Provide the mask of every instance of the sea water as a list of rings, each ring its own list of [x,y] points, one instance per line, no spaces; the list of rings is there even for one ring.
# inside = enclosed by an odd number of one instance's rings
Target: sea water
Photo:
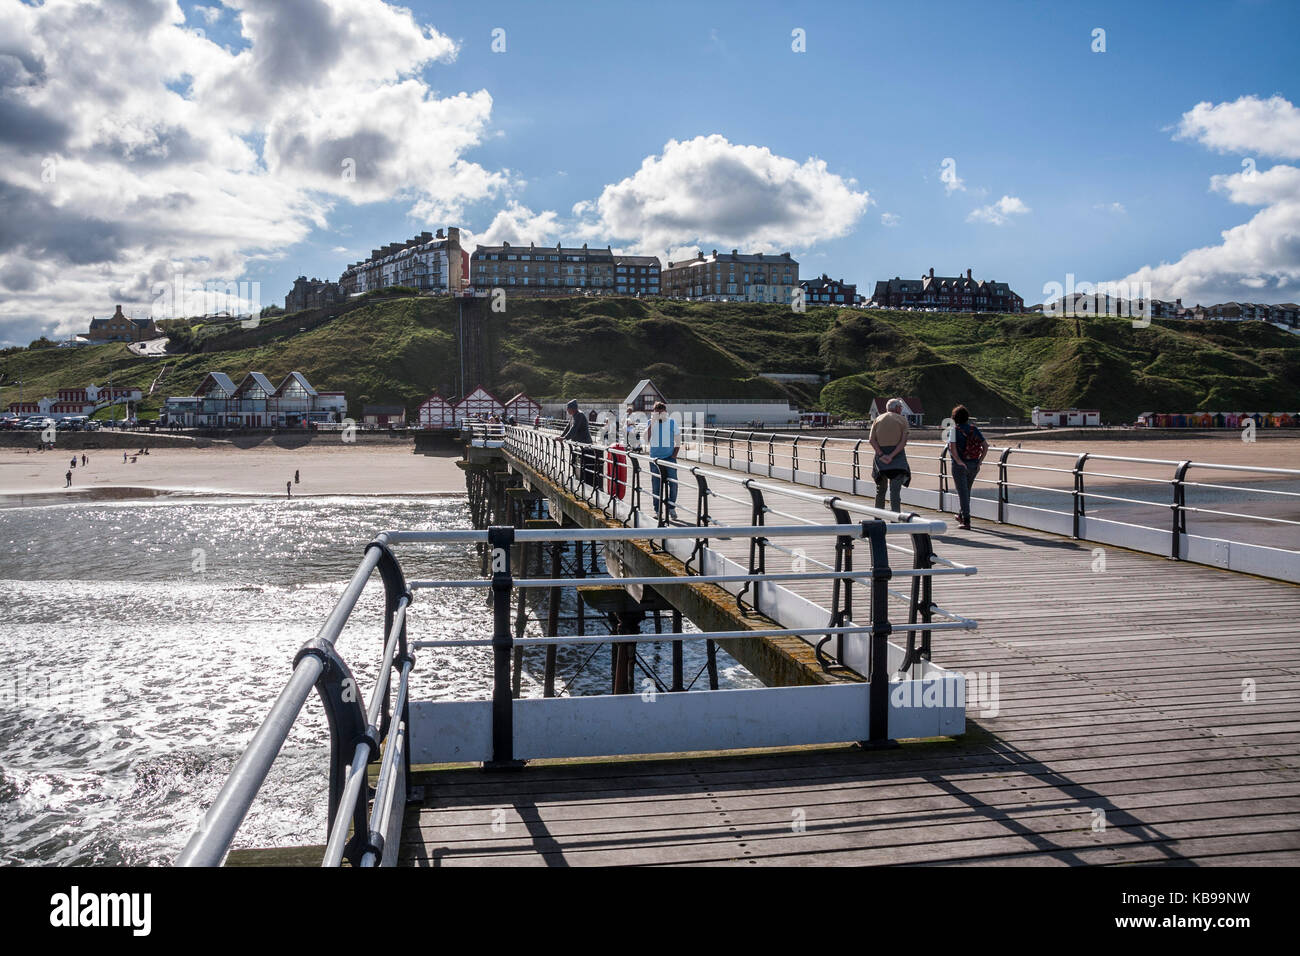
[[[298,498],[280,499],[166,497],[144,500],[0,509],[0,864],[49,863],[76,865],[165,864],[175,859],[290,675],[294,653],[325,621],[373,536],[385,529],[429,530],[471,527],[465,499]],[[236,847],[324,843],[328,743],[324,714],[314,694],[304,708],[237,838]],[[415,699],[488,699],[491,685],[490,648],[417,652],[410,692]],[[483,591],[421,591],[408,616],[412,641],[490,635],[491,615]],[[369,699],[382,649],[383,590],[374,574],[336,645]],[[480,560],[473,545],[401,546],[396,550],[408,578],[467,578],[480,576]],[[557,686],[570,694],[608,693],[611,676],[608,648],[560,647]],[[761,686],[757,680],[719,649],[720,687]],[[642,660],[667,683],[670,644],[641,645]],[[521,694],[541,696],[541,651],[526,663]],[[704,666],[703,646],[685,642],[687,681]],[[561,613],[575,612],[570,591]]]

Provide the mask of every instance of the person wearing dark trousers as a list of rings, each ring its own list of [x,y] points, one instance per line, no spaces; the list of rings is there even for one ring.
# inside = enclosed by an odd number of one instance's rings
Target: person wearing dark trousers
[[[910,484],[910,469],[905,452],[909,431],[908,421],[902,414],[904,405],[901,399],[895,398],[886,402],[886,410],[872,422],[868,440],[875,452],[873,464],[873,479],[876,485],[875,507],[882,510],[885,505],[886,487],[888,486],[891,509],[895,512],[901,511],[901,487]]]
[[[952,465],[953,481],[959,497],[959,526],[970,531],[970,502],[971,490],[988,449],[988,445],[979,429],[970,420],[969,412],[963,404],[953,408],[951,415],[953,427],[947,449]]]
[[[65,487],[71,487],[72,483],[72,473],[70,469],[66,472],[65,479]]]
[[[587,416],[582,413],[576,400],[570,400],[565,406],[569,421],[559,438],[566,440],[577,446],[571,453],[573,466],[579,473],[581,482],[590,485],[596,485],[594,451],[588,447],[592,443]]]
[[[668,416],[666,405],[663,401],[655,403],[652,419],[648,426],[649,455],[654,460],[651,465],[652,477],[652,494],[657,513],[659,509],[661,483],[667,483],[663,495],[667,508],[667,518],[675,518],[678,486],[676,468],[664,463],[675,463],[680,444],[677,421]]]

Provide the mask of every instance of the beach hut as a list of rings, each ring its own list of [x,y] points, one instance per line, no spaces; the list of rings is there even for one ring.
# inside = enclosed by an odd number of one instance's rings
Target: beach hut
[[[485,420],[494,415],[500,416],[504,414],[504,404],[481,385],[479,385],[454,406],[454,417],[457,425],[467,421],[480,421]]]
[[[513,417],[517,422],[531,424],[542,412],[541,404],[527,396],[523,391],[504,402],[504,414],[507,419]]]
[[[435,392],[417,408],[417,427],[423,429],[448,429],[454,427],[454,407],[439,394]]]

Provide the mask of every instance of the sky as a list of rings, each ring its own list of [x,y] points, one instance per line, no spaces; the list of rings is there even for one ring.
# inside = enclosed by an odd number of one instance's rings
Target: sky
[[[129,315],[158,317],[281,303],[296,275],[332,278],[380,245],[456,224],[466,243],[592,244],[674,260],[715,249],[793,253],[803,278],[826,273],[870,294],[877,279],[965,273],[1009,283],[1030,304],[1043,301],[1049,283],[1129,281],[1185,303],[1300,301],[1300,4],[1289,0],[1197,2],[707,2],[385,3],[378,0],[100,0],[0,1],[0,345],[71,336],[120,303]]]

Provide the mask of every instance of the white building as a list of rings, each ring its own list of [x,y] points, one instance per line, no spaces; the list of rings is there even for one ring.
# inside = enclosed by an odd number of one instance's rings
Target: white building
[[[1046,409],[1035,406],[1032,411],[1032,424],[1038,427],[1100,426],[1100,411],[1093,409]]]

